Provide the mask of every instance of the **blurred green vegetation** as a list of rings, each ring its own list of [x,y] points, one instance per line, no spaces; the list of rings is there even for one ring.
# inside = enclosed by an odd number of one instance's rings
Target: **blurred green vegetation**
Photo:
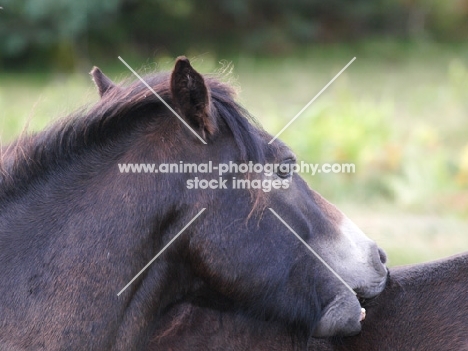
[[[0,86],[0,146],[16,138],[23,131],[41,130],[58,118],[66,116],[79,107],[97,102],[98,95],[87,73],[95,64],[116,81],[132,76],[116,57],[120,55],[142,74],[172,69],[175,56],[187,55],[196,69],[204,73],[216,73],[240,89],[239,100],[273,136],[355,56],[357,60],[280,136],[296,154],[299,161],[310,163],[355,163],[357,173],[302,175],[312,188],[334,203],[387,252],[390,266],[426,261],[468,250],[468,0],[100,0],[0,0]]]
[[[68,72],[87,65],[90,58],[94,60],[116,56],[125,52],[131,52],[140,57],[168,55],[215,53],[220,57],[230,57],[238,53],[275,56],[279,55],[288,56],[300,49],[310,48],[319,43],[336,43],[365,41],[386,38],[402,41],[460,42],[468,40],[468,0],[288,0],[221,0],[217,1],[195,0],[105,0],[101,1],[81,0],[1,0],[0,23],[0,66],[11,68],[39,67]]]

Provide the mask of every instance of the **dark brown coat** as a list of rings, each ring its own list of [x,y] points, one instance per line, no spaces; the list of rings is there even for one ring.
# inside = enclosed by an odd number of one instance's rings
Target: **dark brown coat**
[[[367,314],[361,334],[354,337],[305,340],[290,330],[286,330],[277,324],[254,321],[234,312],[221,312],[187,303],[175,307],[166,317],[165,324],[156,331],[152,346],[148,351],[157,351],[174,350],[180,351],[213,350],[236,351],[240,350],[271,351],[307,350],[312,351],[451,351],[468,350],[468,253],[439,261],[391,269],[389,282],[384,292],[376,298],[365,303]]]

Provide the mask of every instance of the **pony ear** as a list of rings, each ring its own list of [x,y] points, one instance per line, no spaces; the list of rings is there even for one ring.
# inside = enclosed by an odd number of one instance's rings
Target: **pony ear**
[[[116,87],[116,85],[105,75],[103,73],[98,67],[94,66],[90,73],[95,84],[98,89],[101,98]]]
[[[215,127],[211,121],[209,112],[210,104],[210,97],[203,76],[193,69],[189,61],[186,57],[182,56],[177,58],[174,69],[171,76],[171,92],[174,103],[187,121],[198,128],[204,136],[205,131],[212,135],[215,131]]]

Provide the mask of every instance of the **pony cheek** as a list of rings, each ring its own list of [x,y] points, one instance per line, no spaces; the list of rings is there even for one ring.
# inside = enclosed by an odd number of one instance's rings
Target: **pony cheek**
[[[320,320],[311,336],[318,337],[343,336],[350,336],[358,334],[361,330],[362,311],[358,299],[350,293],[344,292],[342,296],[337,296],[324,310]]]

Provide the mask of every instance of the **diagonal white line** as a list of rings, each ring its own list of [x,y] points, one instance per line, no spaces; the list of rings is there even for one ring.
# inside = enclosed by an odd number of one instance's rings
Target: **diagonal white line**
[[[165,245],[163,249],[161,249],[159,253],[145,266],[143,268],[139,273],[135,275],[133,279],[116,295],[119,296],[124,291],[142,274],[159,256],[177,239],[191,224],[198,217],[204,212],[206,208],[202,208],[202,210],[189,222],[180,230],[178,234]]]
[[[330,267],[321,257],[321,256],[316,253],[296,232],[271,208],[268,209],[288,228],[305,246],[325,265],[326,269],[327,267],[348,289],[355,295],[357,295],[355,291]]]
[[[203,144],[207,144],[205,140],[200,136],[193,129],[173,108],[162,99],[160,95],[155,92],[153,88],[146,83],[138,73],[134,70],[119,56],[118,55],[119,60],[141,81],[165,106],[186,126],[189,130],[203,142]]]
[[[356,58],[357,57],[354,57],[331,81],[323,88],[321,89],[319,93],[302,108],[275,136],[267,143],[270,144],[278,138],[300,115],[318,98],[335,80],[351,65]]]

